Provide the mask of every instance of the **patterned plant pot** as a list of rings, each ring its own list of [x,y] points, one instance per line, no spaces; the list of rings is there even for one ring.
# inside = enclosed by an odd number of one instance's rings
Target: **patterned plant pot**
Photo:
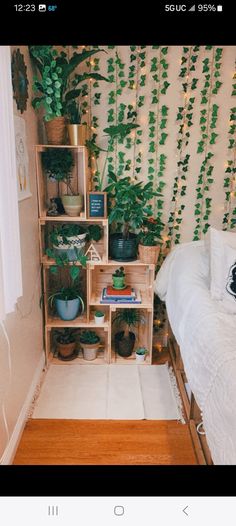
[[[82,234],[80,234],[75,236],[67,237],[67,239],[68,243],[66,245],[63,241],[63,237],[58,235],[57,240],[57,245],[53,245],[53,248],[57,254],[63,256],[65,253],[70,261],[75,261],[79,255],[83,254],[85,250],[86,242],[86,233]]]

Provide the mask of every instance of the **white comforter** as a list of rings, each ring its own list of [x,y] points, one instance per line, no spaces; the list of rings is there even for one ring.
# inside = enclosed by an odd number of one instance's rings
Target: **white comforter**
[[[180,347],[186,373],[190,387],[202,412],[203,421],[207,440],[214,464],[236,464],[236,315],[225,313],[218,302],[211,299],[209,287],[209,252],[203,241],[183,244],[173,249],[166,259],[157,276],[155,284],[155,291],[166,304],[168,316],[173,331]]]

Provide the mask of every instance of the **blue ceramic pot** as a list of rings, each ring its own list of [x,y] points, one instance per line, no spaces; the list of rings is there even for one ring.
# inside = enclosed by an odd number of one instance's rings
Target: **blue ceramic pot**
[[[71,300],[67,300],[67,301],[55,298],[55,303],[56,309],[58,314],[61,319],[67,321],[75,319],[78,315],[80,307],[80,299],[78,298]]]

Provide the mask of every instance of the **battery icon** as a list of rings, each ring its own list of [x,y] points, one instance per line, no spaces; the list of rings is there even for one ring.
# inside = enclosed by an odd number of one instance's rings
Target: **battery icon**
[[[223,10],[223,6],[221,5],[217,5],[217,11],[222,12]]]

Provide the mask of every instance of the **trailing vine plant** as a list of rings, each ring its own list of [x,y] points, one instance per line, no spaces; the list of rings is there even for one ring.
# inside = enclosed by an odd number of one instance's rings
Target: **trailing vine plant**
[[[197,89],[198,79],[195,75],[196,67],[199,56],[199,46],[191,46],[189,47],[183,47],[179,77],[182,81],[182,88],[183,104],[178,109],[176,120],[179,123],[177,145],[177,172],[175,177],[172,191],[171,208],[168,220],[168,237],[166,245],[169,249],[172,243],[179,244],[181,235],[180,232],[180,226],[182,222],[182,214],[186,204],[182,204],[182,199],[186,194],[187,183],[186,183],[189,166],[190,155],[187,149],[191,133],[191,127],[193,124],[193,112],[195,101],[195,97],[193,92]]]
[[[166,164],[166,155],[160,152],[160,146],[164,146],[168,135],[166,131],[169,108],[164,104],[161,105],[161,101],[162,95],[166,95],[169,86],[168,77],[168,70],[169,66],[167,58],[168,56],[168,47],[155,46],[157,53],[152,58],[150,64],[150,73],[152,77],[154,85],[151,94],[151,107],[148,118],[149,130],[149,146],[148,153],[150,154],[148,158],[148,179],[152,184],[153,188],[159,193],[162,193],[166,183],[163,181]],[[163,197],[154,198],[153,207],[154,216],[161,218],[163,213],[163,209],[164,201]]]
[[[216,132],[219,106],[213,102],[213,97],[217,95],[222,83],[220,80],[220,74],[222,54],[222,48],[217,48],[213,46],[206,46],[206,51],[210,51],[211,55],[209,59],[208,55],[203,61],[203,66],[202,71],[205,75],[205,80],[203,88],[201,92],[201,103],[202,109],[200,112],[200,122],[201,138],[198,144],[197,153],[203,154],[203,159],[201,165],[196,188],[197,200],[194,213],[196,219],[193,240],[200,240],[202,233],[205,235],[210,225],[209,220],[212,208],[212,199],[209,195],[211,186],[214,182],[213,175],[214,166],[211,161],[214,155],[213,150],[218,135]]]
[[[225,212],[223,218],[223,230],[233,229],[236,224],[236,207],[235,203],[236,193],[236,107],[232,107],[230,110],[230,116],[229,121],[230,123],[228,133],[228,158],[226,164],[224,183],[225,195]],[[234,83],[236,78],[236,73],[234,73],[233,78],[232,90],[231,95],[232,97],[236,96],[236,84]]]

